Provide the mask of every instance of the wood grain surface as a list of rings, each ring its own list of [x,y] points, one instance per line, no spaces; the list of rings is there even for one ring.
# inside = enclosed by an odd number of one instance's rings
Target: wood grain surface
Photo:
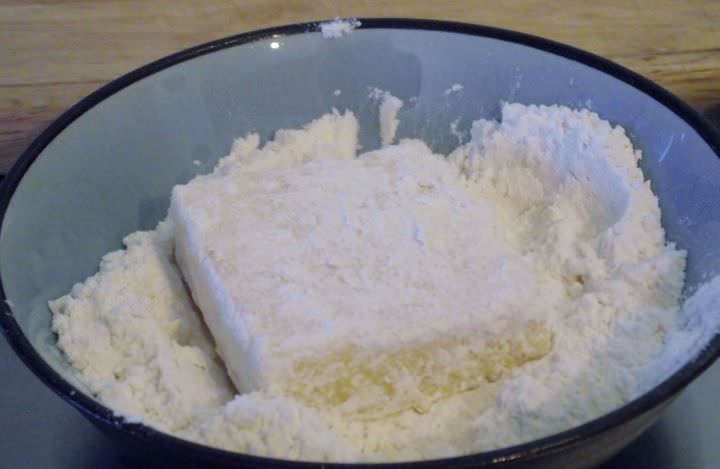
[[[565,0],[549,2],[545,0],[504,1],[392,0],[233,0],[220,1],[176,0],[0,0],[0,172],[5,171],[29,143],[48,123],[81,98],[110,80],[153,60],[189,46],[245,31],[276,25],[341,17],[413,17],[453,20],[497,26],[543,36],[588,50],[620,63],[659,83],[707,115],[720,114],[720,0]]]

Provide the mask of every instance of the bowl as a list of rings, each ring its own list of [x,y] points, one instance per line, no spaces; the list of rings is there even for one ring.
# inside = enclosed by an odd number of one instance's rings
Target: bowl
[[[720,136],[689,107],[655,84],[622,67],[587,52],[533,36],[489,27],[427,20],[361,19],[362,26],[347,37],[324,39],[316,23],[285,26],[233,36],[176,53],[119,78],[79,102],[49,126],[27,149],[5,179],[0,196],[0,275],[2,294],[0,324],[13,349],[41,380],[110,436],[121,450],[144,461],[173,461],[192,466],[311,467],[315,464],[275,460],[219,450],[170,436],[138,423],[128,423],[88,395],[55,345],[47,302],[67,292],[73,284],[94,273],[103,254],[121,247],[122,236],[140,229],[152,229],[167,211],[171,187],[211,170],[215,162],[227,153],[234,138],[254,130],[266,138],[276,129],[300,126],[334,107],[355,110],[361,125],[361,144],[367,149],[378,146],[376,107],[367,105],[369,87],[388,90],[411,105],[402,110],[399,136],[415,136],[430,141],[435,150],[446,152],[458,143],[448,129],[456,119],[460,130],[468,130],[471,120],[498,117],[501,101],[586,107],[627,130],[632,142],[644,152],[642,167],[660,201],[667,237],[688,252],[686,292],[718,273],[720,262],[720,204],[716,203],[720,187]],[[573,429],[518,446],[455,458],[414,463],[418,467],[592,467],[609,458],[651,425],[674,397],[720,355],[720,338],[716,335],[702,352],[652,390],[615,411]],[[464,85],[461,93],[446,93],[455,83]]]

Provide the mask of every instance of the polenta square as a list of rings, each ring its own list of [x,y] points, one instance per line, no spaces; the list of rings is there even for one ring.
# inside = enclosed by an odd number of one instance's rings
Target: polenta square
[[[436,400],[465,391],[487,387],[514,368],[545,355],[552,349],[552,332],[533,319],[532,306],[540,287],[532,270],[497,228],[494,206],[473,199],[454,168],[420,141],[406,141],[355,157],[357,126],[354,115],[333,113],[320,118],[301,130],[283,131],[261,149],[257,135],[238,141],[231,155],[211,174],[174,188],[169,216],[175,231],[175,254],[193,296],[199,306],[236,387],[243,393],[259,390],[292,395],[311,406],[336,409],[345,414],[370,420],[411,408],[423,413]],[[522,288],[506,288],[505,277],[522,280]]]

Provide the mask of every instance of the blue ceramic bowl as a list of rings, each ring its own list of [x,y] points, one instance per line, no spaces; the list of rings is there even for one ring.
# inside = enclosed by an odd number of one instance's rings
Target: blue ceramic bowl
[[[378,145],[376,107],[367,104],[368,87],[380,87],[405,100],[399,136],[421,137],[443,152],[458,144],[448,128],[458,118],[461,131],[477,118],[498,118],[500,101],[590,107],[603,118],[626,128],[635,145],[644,151],[643,169],[659,198],[667,236],[688,251],[687,290],[717,272],[720,265],[720,159],[720,138],[694,111],[655,84],[609,61],[570,47],[528,35],[481,26],[420,20],[365,19],[355,33],[337,40],[324,39],[315,24],[293,25],[239,35],[183,51],[131,72],[90,95],[58,118],[24,153],[5,180],[1,191],[0,275],[2,294],[0,324],[15,351],[38,377],[117,441],[120,447],[143,458],[170,458],[190,464],[266,467],[309,466],[223,451],[181,440],[138,424],[127,423],[85,393],[54,344],[47,301],[66,293],[74,283],[94,273],[102,255],[121,246],[121,237],[136,230],[153,228],[166,212],[171,188],[209,170],[229,150],[233,138],[254,130],[267,138],[275,129],[299,126],[334,107],[355,110],[362,126],[361,143],[366,150]],[[439,461],[417,463],[418,467],[476,466],[549,467],[589,467],[606,459],[647,429],[674,396],[718,357],[720,341],[716,336],[704,351],[658,387],[616,411],[574,429],[530,443],[490,452]],[[460,93],[443,94],[455,82],[465,86]]]

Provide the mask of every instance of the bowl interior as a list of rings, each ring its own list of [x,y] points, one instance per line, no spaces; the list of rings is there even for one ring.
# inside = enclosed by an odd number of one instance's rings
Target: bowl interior
[[[644,151],[643,168],[660,200],[667,237],[689,252],[686,292],[717,272],[720,261],[720,159],[692,126],[659,102],[625,82],[589,66],[552,53],[500,39],[441,31],[365,28],[339,40],[326,40],[318,33],[275,35],[207,53],[162,69],[110,95],[73,121],[46,146],[23,177],[10,203],[0,233],[0,275],[8,299],[26,336],[52,367],[77,386],[64,359],[56,349],[46,302],[66,293],[73,284],[96,272],[101,255],[120,247],[123,236],[139,229],[151,229],[166,215],[171,187],[211,170],[215,162],[227,153],[234,138],[255,131],[267,140],[275,129],[297,127],[334,108],[354,110],[361,124],[361,144],[365,150],[379,146],[376,104],[367,97],[372,86],[387,90],[405,101],[398,136],[424,138],[438,151],[447,152],[459,143],[450,128],[454,122],[460,132],[467,132],[473,119],[498,117],[501,101],[591,108],[603,118],[626,128],[635,146]],[[446,92],[455,84],[461,84],[463,89]]]

